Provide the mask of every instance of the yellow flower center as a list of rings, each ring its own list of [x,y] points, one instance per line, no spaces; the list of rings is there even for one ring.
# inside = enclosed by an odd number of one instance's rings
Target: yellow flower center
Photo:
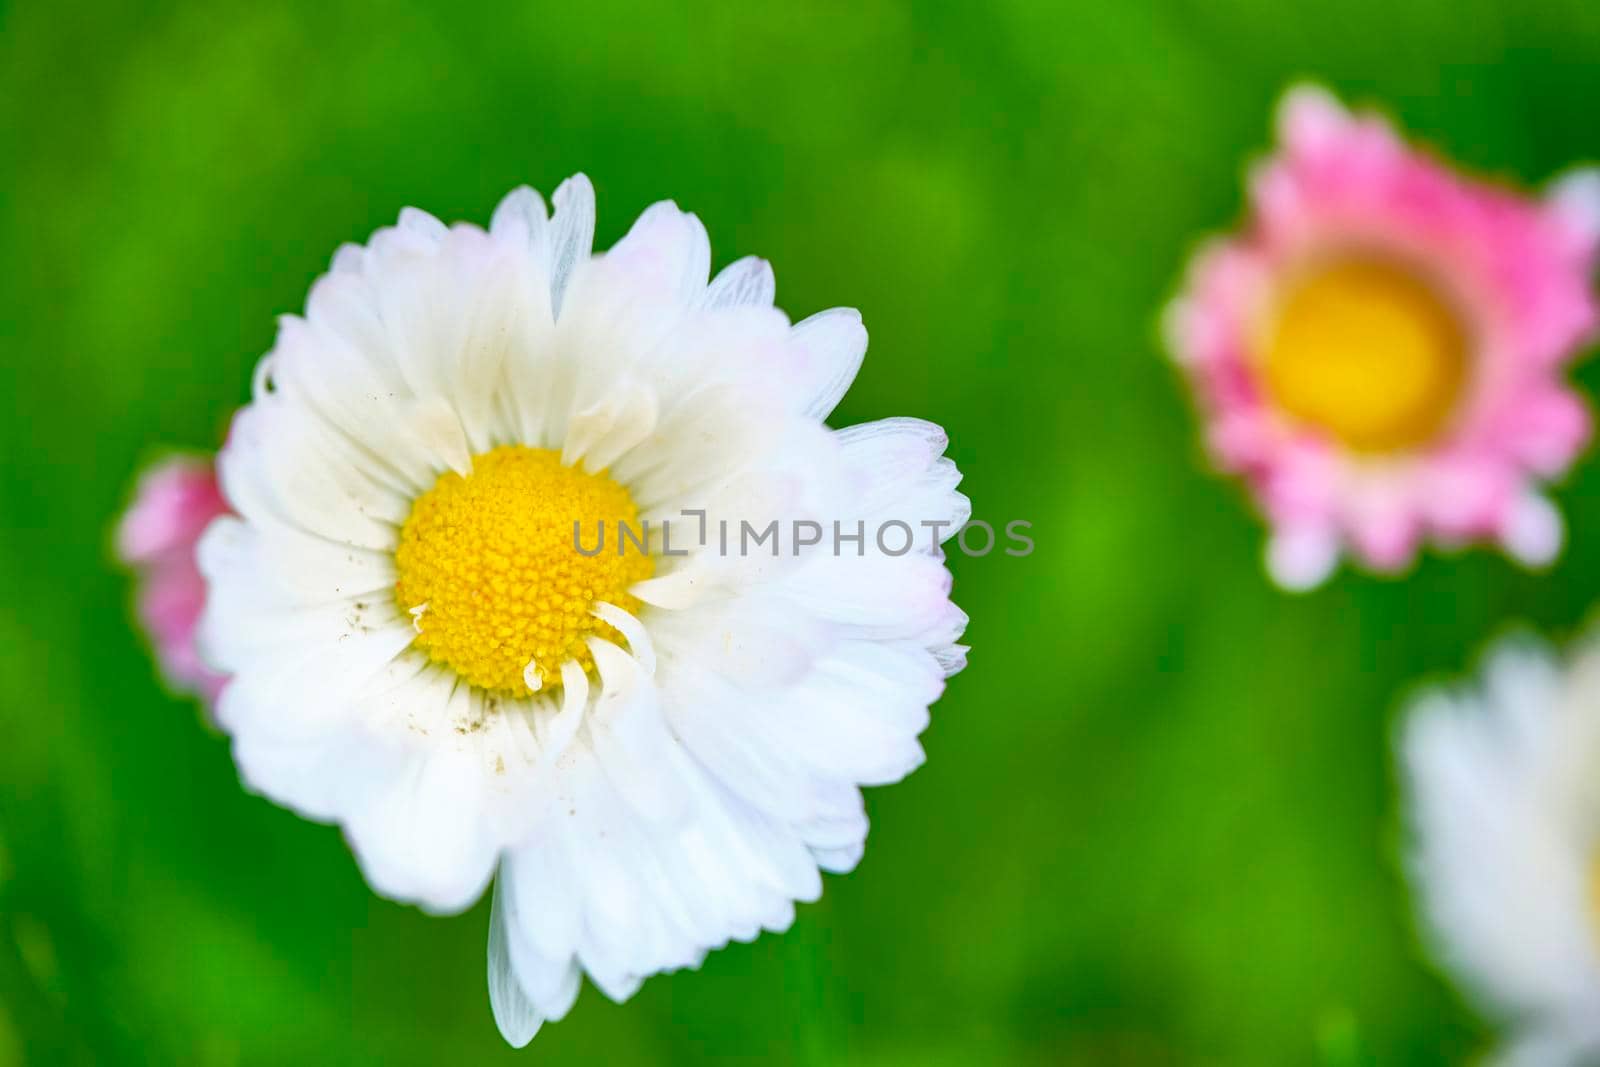
[[[474,457],[471,474],[443,473],[433,487],[416,500],[402,528],[396,555],[396,603],[416,620],[416,646],[476,687],[523,696],[536,689],[560,684],[560,665],[570,659],[592,672],[594,663],[584,640],[592,634],[622,644],[621,635],[591,613],[597,602],[607,602],[633,614],[640,605],[626,590],[654,573],[654,559],[632,542],[619,542],[619,523],[640,535],[637,508],[626,490],[607,476],[562,465],[558,451],[505,445]],[[604,550],[585,556],[597,546],[597,522],[605,527]],[[581,523],[583,553],[578,550],[574,523]],[[530,687],[524,673],[537,676],[539,684]]]
[[[1264,384],[1277,407],[1294,419],[1324,430],[1350,449],[1366,452],[1393,452],[1425,444],[1445,428],[1463,393],[1468,371],[1468,339],[1458,313],[1433,285],[1403,265],[1371,258],[1345,258],[1317,269],[1292,288],[1279,308],[1264,349]]]

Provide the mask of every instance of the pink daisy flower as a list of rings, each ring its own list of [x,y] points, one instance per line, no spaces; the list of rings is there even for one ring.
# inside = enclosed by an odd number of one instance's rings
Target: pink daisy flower
[[[212,707],[227,679],[207,668],[199,657],[194,642],[195,630],[205,602],[206,585],[196,565],[196,542],[213,519],[230,511],[220,491],[211,457],[178,456],[152,466],[139,477],[133,502],[119,523],[116,538],[118,556],[137,576],[136,611],[140,624],[149,635],[164,677],[175,690],[198,696]]]
[[[1591,281],[1600,240],[1600,175],[1585,171],[1562,180],[1541,200],[1464,177],[1405,143],[1381,117],[1352,114],[1321,89],[1301,87],[1287,93],[1278,116],[1279,149],[1251,174],[1249,218],[1240,232],[1210,244],[1197,255],[1166,321],[1170,347],[1195,387],[1206,421],[1206,441],[1218,467],[1243,477],[1272,528],[1266,559],[1271,576],[1286,589],[1315,587],[1347,552],[1377,572],[1406,568],[1424,539],[1445,546],[1492,540],[1527,566],[1549,562],[1562,545],[1562,520],[1537,486],[1567,470],[1589,436],[1590,415],[1562,372],[1600,323]]]

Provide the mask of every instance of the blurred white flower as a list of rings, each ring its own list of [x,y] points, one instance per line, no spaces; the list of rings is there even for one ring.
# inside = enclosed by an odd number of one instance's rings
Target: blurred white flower
[[[1498,1062],[1533,1067],[1576,1066],[1600,1055],[1600,645],[1590,643],[1566,662],[1531,636],[1503,639],[1488,652],[1477,685],[1429,690],[1416,701],[1404,727],[1402,754],[1410,836],[1409,865],[1430,946],[1440,962],[1488,1015],[1506,1028],[1511,1038]]]
[[[312,290],[304,317],[287,317],[219,461],[233,516],[215,522],[199,548],[209,594],[199,640],[214,666],[232,676],[216,712],[247,784],[310,818],[340,823],[375,890],[444,913],[470,906],[498,869],[489,951],[491,1004],[505,1038],[519,1046],[572,1006],[583,973],[619,1001],[655,972],[697,965],[712,947],[791,925],[794,903],[820,894],[819,868],[845,872],[860,859],[867,827],[858,785],[894,782],[919,765],[927,708],[965,658],[940,544],[970,513],[938,426],[900,418],[833,432],[822,423],[854,378],[868,341],[857,312],[837,308],[793,325],[774,305],[773,273],[761,259],[740,259],[708,282],[710,248],[701,222],[667,202],[650,207],[608,255],[591,255],[594,192],[581,175],[556,190],[553,217],[531,189],[508,195],[486,231],[408,210],[364,247],[345,246]],[[873,539],[723,552],[716,522],[855,527],[899,520],[920,529],[915,550],[893,555]],[[574,522],[591,548],[599,526],[653,527],[648,553],[610,541],[592,556],[576,549]],[[670,556],[659,530],[672,520]]]

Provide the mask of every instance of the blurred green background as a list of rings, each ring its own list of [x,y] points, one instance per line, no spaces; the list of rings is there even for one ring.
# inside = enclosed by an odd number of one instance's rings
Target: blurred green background
[[[1155,341],[1154,317],[1197,238],[1237,218],[1242,164],[1267,145],[1270,107],[1287,80],[1308,75],[1397,114],[1415,134],[1474,168],[1528,182],[1600,151],[1600,7],[1584,1],[1349,0],[1321,11],[1263,0],[1143,4],[835,5],[397,5],[0,3],[0,696],[0,1063],[687,1063],[728,1059],[861,1065],[1461,1063],[1490,1036],[1419,956],[1399,869],[1390,746],[1396,701],[1417,678],[1458,672],[1506,617],[1569,633],[1600,591],[1600,466],[1585,464],[1561,493],[1573,543],[1551,573],[1527,576],[1488,552],[1429,559],[1403,583],[1346,574],[1308,598],[1276,594],[1259,570],[1260,530],[1236,490],[1206,474],[1186,399]],[[671,196],[706,220],[719,264],[752,252],[774,261],[781,303],[795,318],[838,303],[862,308],[874,342],[835,423],[914,413],[945,424],[980,518],[1032,520],[1038,549],[1031,558],[954,559],[957,599],[971,614],[972,663],[935,709],[923,770],[868,797],[875,826],[865,861],[781,936],[715,953],[700,972],[657,978],[623,1008],[591,990],[523,1054],[505,1049],[491,1021],[483,977],[487,907],[437,920],[371,896],[338,835],[240,791],[225,743],[159,686],[129,618],[129,583],[109,564],[108,531],[136,468],[162,444],[213,448],[282,312],[294,311],[340,241],[360,240],[406,205],[482,223],[505,190],[525,181],[546,191],[580,168],[597,184],[603,248],[652,200]]]

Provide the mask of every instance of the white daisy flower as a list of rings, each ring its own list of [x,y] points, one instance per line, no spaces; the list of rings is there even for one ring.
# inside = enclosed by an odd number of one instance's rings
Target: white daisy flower
[[[1432,952],[1490,1017],[1506,1025],[1516,1038],[1497,1062],[1535,1067],[1564,1067],[1600,1058],[1600,645],[1592,644],[1565,663],[1532,637],[1504,640],[1489,652],[1477,687],[1433,690],[1419,697],[1405,724],[1402,748],[1410,834],[1410,868]]]
[[[619,1002],[652,973],[698,965],[709,949],[791,925],[794,904],[820,895],[819,870],[849,871],[861,857],[867,826],[858,786],[895,782],[920,764],[928,707],[965,658],[940,544],[970,516],[939,427],[901,418],[831,432],[823,423],[856,374],[868,341],[857,311],[836,308],[793,325],[773,306],[774,276],[765,261],[743,258],[707,282],[711,251],[701,222],[668,202],[650,207],[609,254],[592,256],[593,188],[579,175],[556,190],[553,215],[531,189],[517,189],[498,206],[488,231],[408,210],[364,247],[342,247],[300,317],[287,316],[219,460],[224,491],[237,516],[216,521],[198,551],[210,593],[199,640],[214,666],[232,677],[216,710],[246,784],[309,818],[340,823],[375,890],[439,913],[469,907],[498,870],[489,947],[490,1002],[503,1035],[519,1047],[572,1006],[582,973]],[[649,551],[618,542],[619,524],[648,536]],[[745,523],[761,538],[775,519],[780,541],[739,542]]]

